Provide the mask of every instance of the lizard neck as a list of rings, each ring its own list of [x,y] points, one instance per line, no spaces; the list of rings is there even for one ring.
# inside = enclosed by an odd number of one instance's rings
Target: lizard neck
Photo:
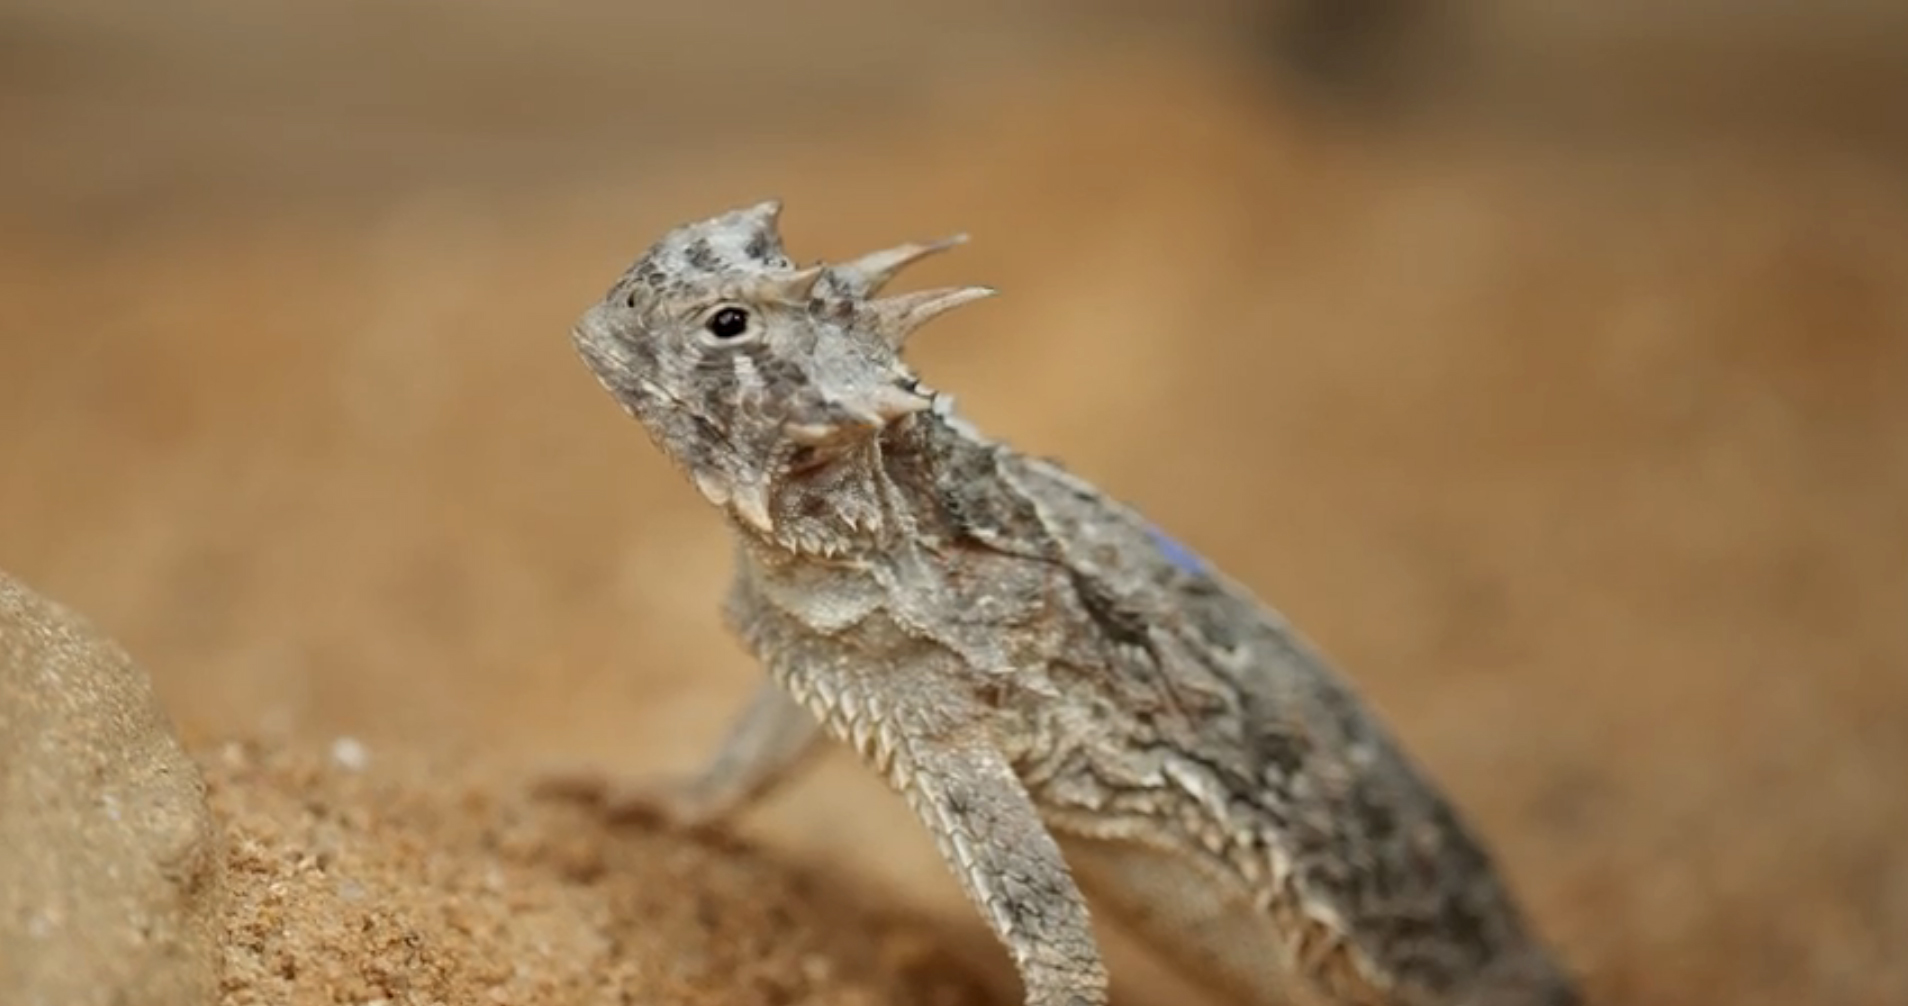
[[[973,464],[975,451],[985,452],[990,445],[956,421],[940,414],[922,414],[895,422],[875,437],[814,466],[802,468],[777,481],[768,500],[772,529],[767,533],[737,522],[752,556],[766,569],[815,560],[862,564],[916,549],[953,533],[943,489],[949,480],[959,481]]]
[[[764,567],[775,568],[797,562],[832,561],[853,563],[906,546],[912,539],[912,523],[885,471],[881,439],[869,439],[821,462],[790,472],[771,486],[767,502],[771,528],[759,528],[735,521],[753,558]]]

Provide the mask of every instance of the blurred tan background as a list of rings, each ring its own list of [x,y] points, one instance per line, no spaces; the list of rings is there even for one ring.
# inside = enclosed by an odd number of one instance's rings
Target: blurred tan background
[[[716,623],[728,559],[723,530],[591,381],[567,344],[568,324],[666,226],[778,195],[792,252],[804,260],[964,229],[976,240],[915,280],[988,282],[1006,294],[937,325],[914,358],[990,432],[1067,461],[1245,579],[1336,656],[1486,831],[1544,928],[1607,1004],[1908,1002],[1908,144],[1908,9],[1876,2],[1141,2],[563,2],[6,0],[0,22],[0,566],[98,620],[150,668],[189,739],[267,733],[468,755],[508,770],[587,759],[628,773],[689,766],[707,750],[755,674]],[[879,786],[838,756],[745,825],[780,848],[852,861],[967,933],[978,933],[919,830]]]

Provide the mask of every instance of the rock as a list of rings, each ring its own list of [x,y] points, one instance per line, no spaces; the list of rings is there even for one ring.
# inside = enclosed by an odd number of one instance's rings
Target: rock
[[[0,1002],[15,1006],[210,1005],[218,995],[218,916],[222,865],[203,780],[183,751],[144,674],[120,648],[79,617],[0,573]]]

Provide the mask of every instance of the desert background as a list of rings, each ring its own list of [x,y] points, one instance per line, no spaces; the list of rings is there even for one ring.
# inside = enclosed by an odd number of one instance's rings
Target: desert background
[[[910,355],[985,430],[1084,473],[1255,588],[1333,656],[1466,810],[1596,1004],[1875,1004],[1908,1001],[1908,12],[1880,2],[1042,2],[470,1],[4,0],[0,30],[0,568],[87,615],[137,657],[206,776],[226,837],[224,1003],[1015,1003],[1012,973],[899,801],[840,753],[717,837],[612,828],[527,793],[545,766],[592,765],[628,777],[694,766],[758,677],[717,621],[730,555],[722,526],[593,382],[567,344],[568,325],[656,235],[671,225],[776,195],[792,255],[808,261],[961,230],[974,240],[905,281],[988,283],[1004,294],[935,324]],[[1111,933],[1117,1004],[1195,1001],[1135,945]]]

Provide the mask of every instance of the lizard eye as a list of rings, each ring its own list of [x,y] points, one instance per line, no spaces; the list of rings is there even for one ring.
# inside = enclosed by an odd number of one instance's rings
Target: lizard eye
[[[709,316],[704,326],[705,330],[716,339],[725,341],[739,338],[750,330],[751,326],[748,312],[738,307],[728,306],[719,309]]]

